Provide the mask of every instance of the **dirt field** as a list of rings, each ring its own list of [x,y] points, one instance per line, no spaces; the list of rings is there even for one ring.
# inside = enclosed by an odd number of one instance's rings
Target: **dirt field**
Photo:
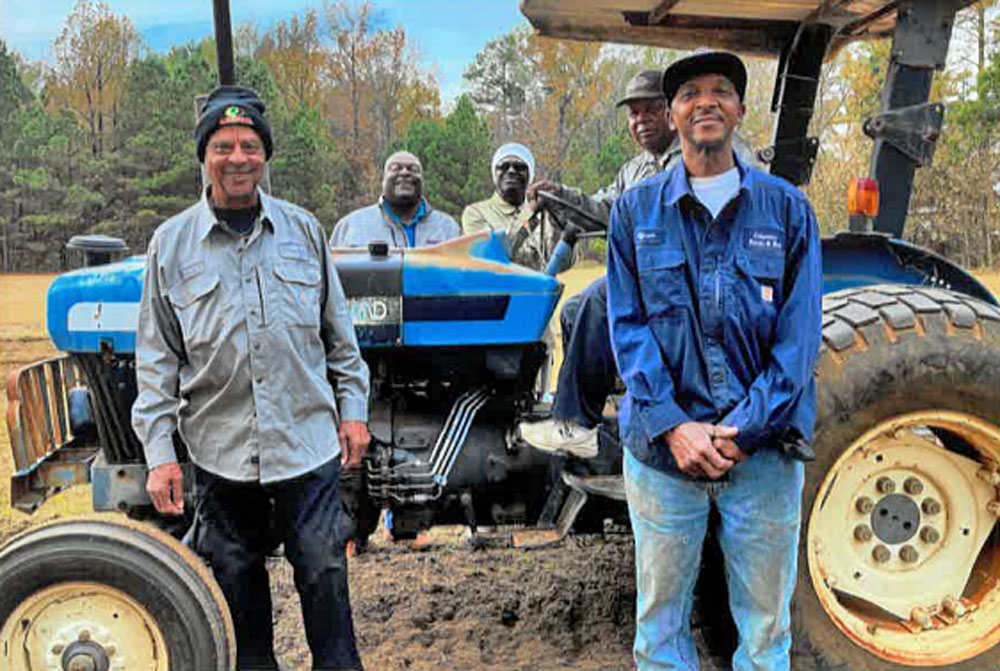
[[[625,671],[632,668],[630,650],[635,592],[631,538],[623,535],[573,537],[556,548],[532,551],[503,549],[471,550],[458,529],[439,531],[439,544],[420,552],[376,538],[371,551],[350,559],[352,601],[362,658],[369,670],[456,671],[479,669],[486,671]],[[0,372],[4,375],[21,365],[54,353],[44,329],[44,295],[52,276],[0,276]],[[281,664],[286,671],[298,671],[310,668],[289,567],[281,558],[270,563],[277,623],[276,636]],[[10,512],[7,480],[10,469],[9,442],[5,420],[0,435],[0,540],[13,529],[58,516],[89,511],[89,490],[81,486],[57,496],[32,517]],[[568,272],[565,296],[572,295],[600,274],[601,268],[594,266]],[[977,275],[1000,296],[1000,269]],[[727,668],[719,659],[708,658],[703,668],[709,671]],[[6,419],[6,397],[0,398],[0,411]]]

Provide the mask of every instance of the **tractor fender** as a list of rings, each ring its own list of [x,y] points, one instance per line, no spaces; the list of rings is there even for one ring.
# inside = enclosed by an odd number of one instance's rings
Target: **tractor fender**
[[[995,297],[977,280],[962,268],[936,253],[908,242],[880,233],[861,233],[844,231],[822,239],[823,277],[823,295],[841,290],[881,284],[904,284],[951,290],[979,299],[993,305],[1000,305]]]

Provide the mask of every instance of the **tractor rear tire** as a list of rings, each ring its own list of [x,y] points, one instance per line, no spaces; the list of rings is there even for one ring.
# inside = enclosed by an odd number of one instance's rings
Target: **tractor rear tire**
[[[984,510],[982,533],[989,533],[975,567],[976,594],[964,594],[978,603],[972,614],[947,625],[933,618],[934,627],[908,634],[900,617],[865,622],[852,608],[871,616],[869,606],[843,598],[832,579],[815,565],[818,546],[850,548],[871,537],[870,531],[859,531],[860,539],[829,532],[835,525],[817,522],[817,512],[829,503],[832,489],[860,476],[845,469],[874,467],[865,477],[878,478],[878,440],[904,436],[895,449],[919,469],[923,454],[906,452],[910,449],[962,454],[996,473],[1000,451],[1000,309],[959,293],[924,287],[882,285],[836,292],[823,298],[823,345],[817,363],[817,413],[814,444],[817,459],[807,465],[797,587],[792,606],[793,668],[802,671],[838,670],[895,671],[917,667],[955,671],[976,671],[1000,668],[1000,529]],[[905,581],[905,588],[919,595],[933,579],[916,562],[905,566],[898,546],[891,546],[893,559],[872,559],[900,568],[894,577]],[[854,576],[874,579],[880,574],[865,561],[877,554],[866,547],[859,552]],[[842,519],[868,507],[857,494],[848,493]],[[968,498],[970,490],[940,485],[944,502]],[[912,541],[924,554],[946,548],[946,536],[934,547],[919,544],[920,536]],[[932,487],[939,474],[928,469],[922,478]],[[909,493],[920,493],[924,485],[911,484]],[[932,519],[925,515],[918,525]]]
[[[111,671],[142,669],[161,671],[230,671],[235,668],[235,637],[227,605],[207,566],[181,543],[154,528],[134,522],[91,518],[60,521],[30,530],[0,548],[0,668],[15,671],[44,668],[93,668]]]

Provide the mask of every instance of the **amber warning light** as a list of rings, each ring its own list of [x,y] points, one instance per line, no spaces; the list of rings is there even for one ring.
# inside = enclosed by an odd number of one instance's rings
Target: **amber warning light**
[[[879,206],[879,190],[877,181],[872,178],[852,178],[849,185],[848,194],[848,215],[861,215],[868,218],[873,218],[877,215]]]

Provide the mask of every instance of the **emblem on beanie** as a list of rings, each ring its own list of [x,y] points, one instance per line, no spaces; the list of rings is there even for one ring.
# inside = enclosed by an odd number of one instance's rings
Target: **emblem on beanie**
[[[219,126],[231,125],[235,124],[246,125],[253,127],[255,125],[252,118],[245,116],[243,110],[237,106],[231,106],[226,108],[223,115],[218,122]]]

